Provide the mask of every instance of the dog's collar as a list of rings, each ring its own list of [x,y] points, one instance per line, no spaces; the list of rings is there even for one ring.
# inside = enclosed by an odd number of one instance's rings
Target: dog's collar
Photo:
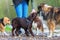
[[[30,20],[26,19],[27,25],[27,26],[32,22]]]
[[[3,25],[4,27],[5,25],[3,22],[4,18],[2,18],[1,21]]]
[[[28,24],[30,21],[31,23],[31,21],[27,19]]]

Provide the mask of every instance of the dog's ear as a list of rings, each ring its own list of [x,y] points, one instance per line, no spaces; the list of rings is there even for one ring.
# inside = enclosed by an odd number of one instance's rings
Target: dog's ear
[[[59,11],[58,8],[55,7],[54,9],[54,13],[57,13]]]
[[[40,3],[42,4],[39,4],[37,8],[38,8],[38,13],[43,10],[41,9],[44,7],[45,3]]]
[[[5,17],[3,18],[3,22],[6,26],[6,24],[10,24],[10,19],[7,17]]]

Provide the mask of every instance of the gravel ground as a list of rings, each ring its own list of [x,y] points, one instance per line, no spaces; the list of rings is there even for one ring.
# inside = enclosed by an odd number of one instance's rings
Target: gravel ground
[[[8,36],[1,36],[0,34],[0,40],[60,40],[60,37],[52,37],[50,38],[43,36],[44,37],[40,36],[34,36],[36,37],[28,36],[30,37],[24,36],[18,36],[20,37],[14,36],[16,37]]]
[[[9,36],[3,35],[5,36],[1,35],[1,32],[0,35],[0,40],[60,40],[60,27],[57,27],[57,30],[59,28],[58,32],[56,33],[55,31],[55,35],[58,34],[58,36],[54,36],[49,38],[45,36],[41,36],[41,35],[33,37],[31,36],[28,37],[24,35],[20,35],[18,38],[17,36],[13,37],[11,35]],[[11,34],[11,32],[8,32],[8,34]]]

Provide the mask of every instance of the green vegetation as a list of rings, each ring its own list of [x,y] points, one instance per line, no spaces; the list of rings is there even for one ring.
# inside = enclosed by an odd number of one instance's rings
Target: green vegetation
[[[12,19],[12,18],[16,17],[16,13],[14,7],[13,5],[12,7],[13,2],[12,4],[12,0],[0,0],[0,18],[1,18],[5,16],[7,16]],[[37,6],[41,3],[46,3],[53,6],[60,7],[60,0],[56,1],[58,0],[33,0],[34,2],[34,8],[37,9]],[[29,3],[29,13],[30,13],[32,9],[31,6],[31,0]]]
[[[3,16],[8,16],[10,18],[16,17],[16,14],[13,6],[11,6],[12,2],[12,0],[0,0],[0,18],[5,17]]]

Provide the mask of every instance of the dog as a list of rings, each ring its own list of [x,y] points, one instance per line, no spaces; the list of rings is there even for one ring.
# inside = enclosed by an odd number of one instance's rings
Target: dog
[[[60,21],[60,8],[59,7],[53,7],[53,6],[51,6],[44,3],[42,3],[38,6],[38,10],[39,12],[42,12],[43,19],[48,19],[48,17],[55,20],[57,24]],[[50,17],[49,16],[50,16]],[[52,17],[53,17],[53,18]]]
[[[0,32],[5,34],[6,36],[7,34],[5,31],[5,26],[6,24],[10,24],[10,19],[7,17],[3,17],[5,18],[0,19]]]
[[[41,20],[39,16],[37,16],[34,20],[32,24],[33,27],[32,28],[34,31],[35,29],[37,33],[36,34],[36,35],[40,35],[38,33],[38,30],[41,30],[42,34],[44,32],[43,25]]]
[[[39,6],[38,7],[38,11],[40,11],[43,17],[43,19],[47,21],[47,23],[49,30],[49,36],[47,37],[51,37],[52,36],[55,29],[55,25],[54,14],[55,16],[54,11],[54,7],[48,5],[44,3],[43,3]]]
[[[54,19],[56,20],[56,24],[60,24],[60,8],[54,7],[54,10],[53,10],[55,14],[54,15]]]
[[[50,35],[47,37],[51,37],[52,36],[55,29],[56,25],[60,23],[60,8],[56,7],[50,6],[44,3],[43,3],[39,6],[38,7],[38,11],[40,11],[42,13],[43,19],[46,19],[49,30]]]
[[[33,37],[34,35],[31,29],[32,27],[32,23],[36,17],[38,13],[35,11],[36,12],[31,12],[31,13],[27,18],[23,18],[17,17],[12,20],[12,36],[15,36],[16,33],[16,36],[19,36],[18,31],[21,29],[19,28],[23,28],[25,31],[26,36],[29,36],[28,32],[29,33],[30,32]],[[15,33],[14,35],[14,31],[15,29]]]

